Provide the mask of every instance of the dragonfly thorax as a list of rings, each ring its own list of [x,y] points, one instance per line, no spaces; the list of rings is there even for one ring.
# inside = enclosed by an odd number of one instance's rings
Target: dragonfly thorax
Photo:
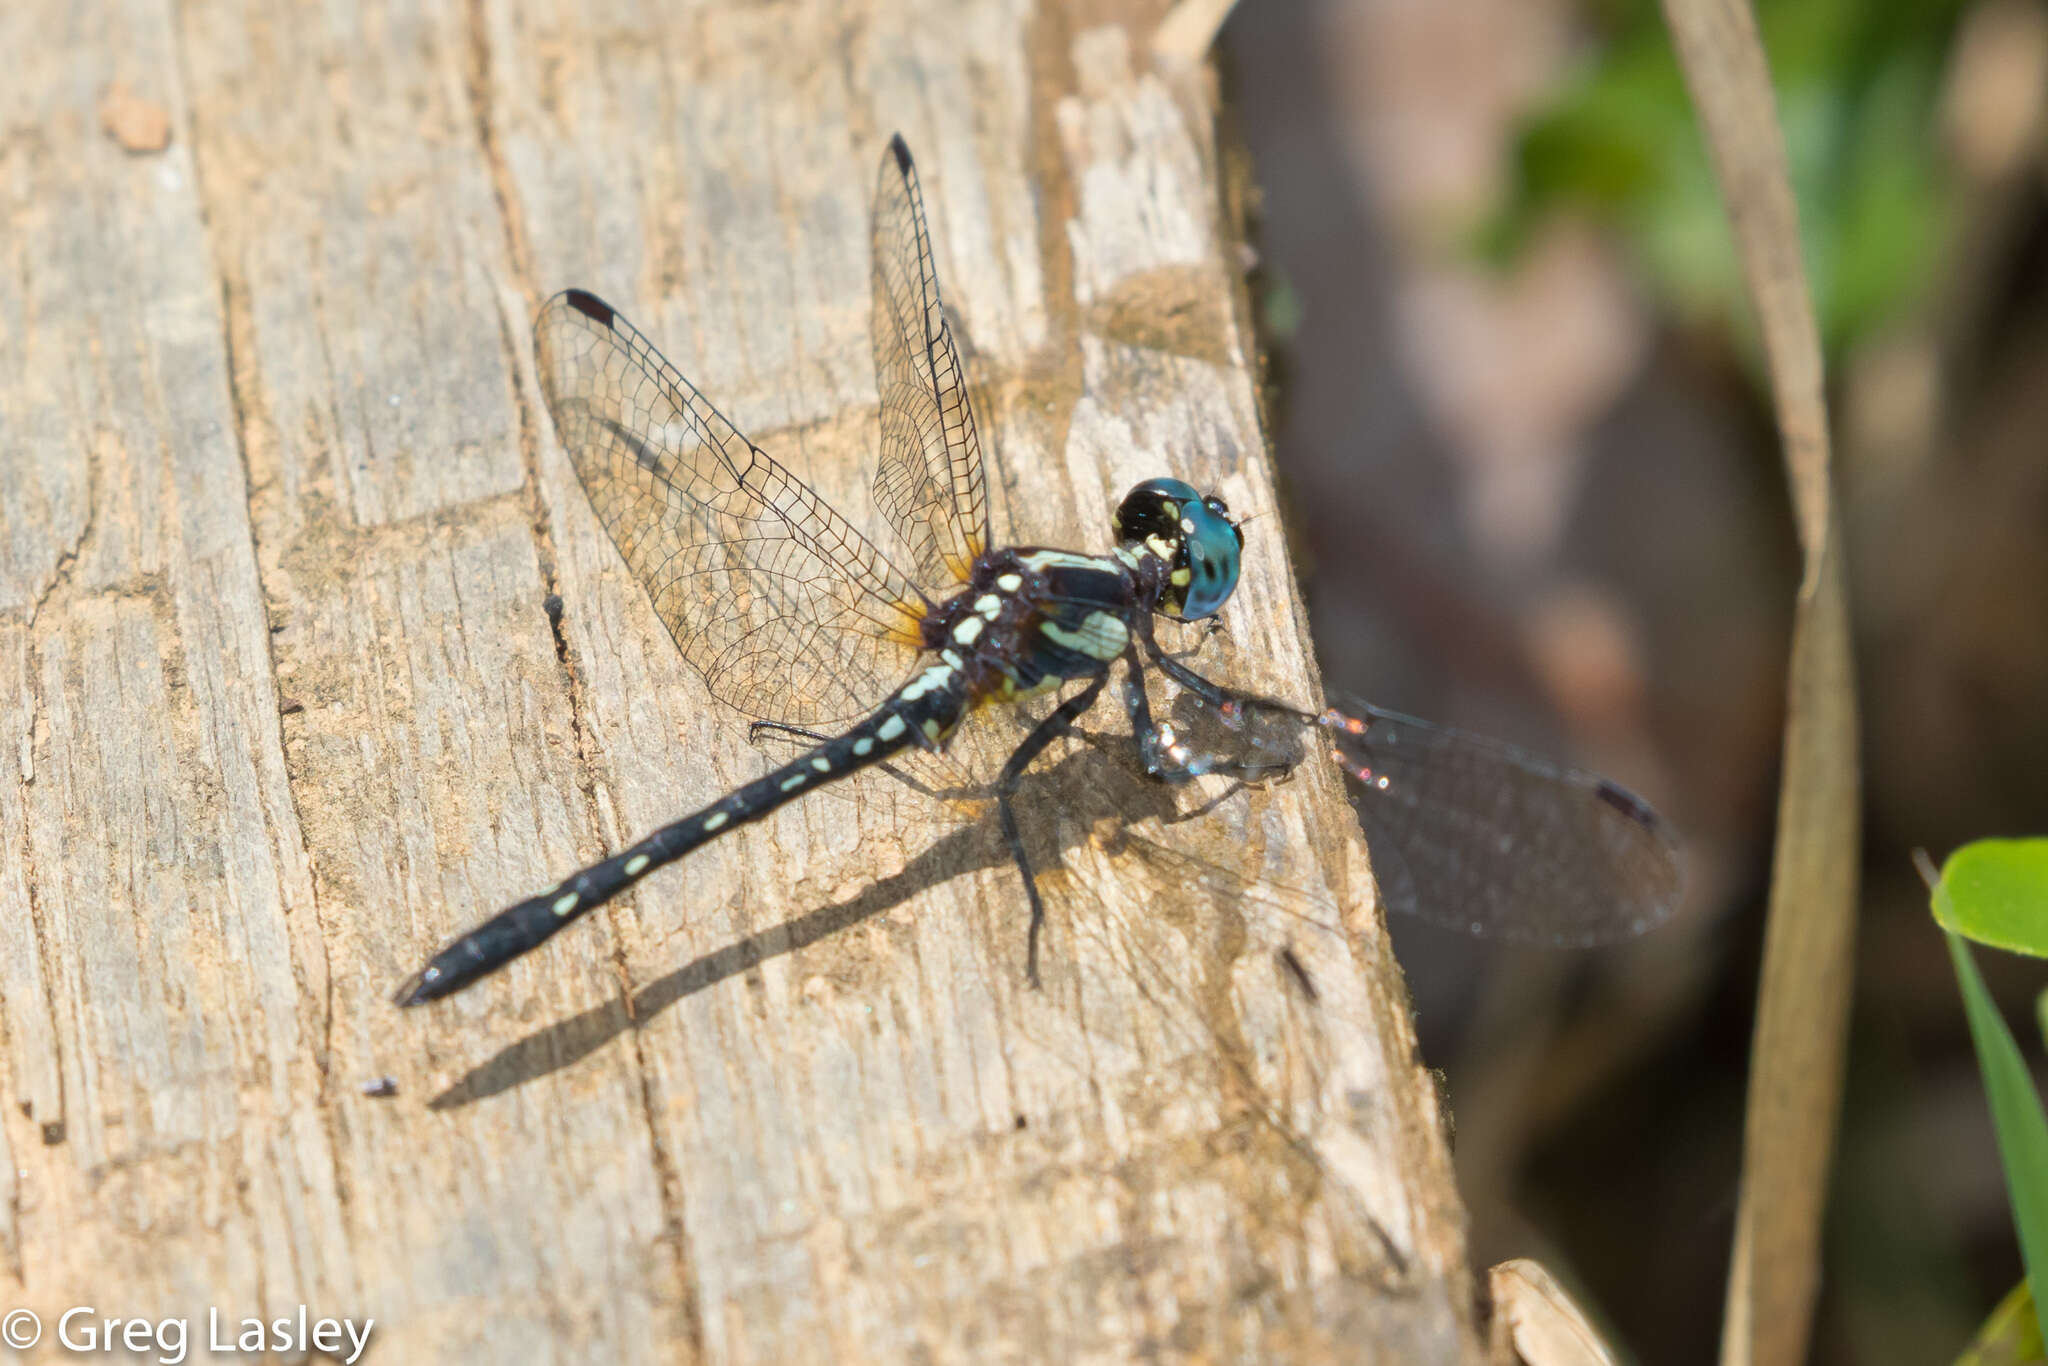
[[[1011,547],[985,553],[977,561],[964,590],[936,606],[921,622],[924,647],[938,656],[934,668],[951,669],[956,684],[973,700],[1020,700],[1051,690],[1066,681],[1098,675],[1124,654],[1132,639],[1130,621],[1144,608],[1145,576],[1119,555],[1092,555],[1040,547]]]
[[[1238,581],[1243,537],[1220,497],[1203,495],[1183,481],[1161,478],[1138,484],[1123,499],[1114,518],[1121,559],[1141,571],[1147,558],[1157,560],[1162,568],[1160,589],[1150,608],[1171,617],[1192,620],[1215,615],[1230,597]]]

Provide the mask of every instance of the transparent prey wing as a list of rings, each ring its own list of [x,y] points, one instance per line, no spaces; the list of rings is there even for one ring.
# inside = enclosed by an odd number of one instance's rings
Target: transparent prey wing
[[[1506,744],[1363,704],[1350,703],[1320,719],[1349,777],[1352,799],[1365,831],[1376,878],[1390,906],[1444,926],[1485,937],[1569,946],[1587,946],[1627,939],[1654,926],[1674,909],[1683,882],[1677,843],[1669,826],[1641,798],[1596,775],[1562,766]]]
[[[572,289],[547,302],[535,324],[539,374],[556,429],[597,515],[685,657],[704,677],[713,695],[751,716],[802,725],[825,725],[863,715],[906,677],[921,644],[918,625],[927,602],[908,578],[818,495],[741,435],[635,328],[594,295]]]
[[[875,499],[906,548],[917,583],[935,595],[949,593],[968,578],[973,561],[990,546],[984,468],[962,366],[944,313],[918,181],[908,148],[898,134],[882,158],[873,210],[871,334],[880,402],[880,456],[874,484]]]
[[[1374,874],[1388,908],[1482,937],[1567,946],[1588,946],[1624,940],[1652,928],[1675,908],[1682,880],[1677,842],[1669,826],[1641,799],[1610,781],[1493,740],[1350,700],[1318,715],[1266,698],[1220,690],[1217,699],[1179,692],[1163,735],[1169,757],[1184,770],[1256,779],[1284,774],[1305,756],[1305,741],[1319,736],[1348,777],[1351,799],[1367,837]]]

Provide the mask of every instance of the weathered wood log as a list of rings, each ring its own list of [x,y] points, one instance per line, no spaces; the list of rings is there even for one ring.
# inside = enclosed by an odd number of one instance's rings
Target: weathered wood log
[[[1158,789],[1136,776],[1114,707],[1037,766],[1021,801],[1050,904],[1043,991],[1026,988],[1022,892],[989,812],[953,812],[877,773],[719,842],[468,994],[401,1016],[389,991],[446,936],[739,782],[771,761],[685,665],[588,509],[536,393],[529,324],[547,293],[582,284],[618,303],[753,438],[861,515],[875,438],[867,327],[867,198],[883,143],[900,128],[919,154],[943,281],[971,350],[999,538],[1100,549],[1121,491],[1155,473],[1218,489],[1239,513],[1275,512],[1238,258],[1243,187],[1216,145],[1207,77],[1153,69],[1151,4],[585,6],[433,3],[313,12],[228,0],[79,7],[37,0],[0,9],[11,77],[0,85],[0,1056],[0,1299],[41,1313],[188,1319],[200,1360],[207,1317],[374,1316],[379,1361],[1044,1359],[1451,1360],[1480,1350],[1449,1162],[1344,794],[1320,766],[1281,786]],[[1259,517],[1219,669],[1242,685],[1309,700],[1315,672],[1278,517]]]

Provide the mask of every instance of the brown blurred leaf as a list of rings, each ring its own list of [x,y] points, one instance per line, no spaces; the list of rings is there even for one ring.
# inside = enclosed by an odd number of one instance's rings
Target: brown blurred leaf
[[[1204,58],[1234,6],[1236,0],[1180,0],[1158,25],[1151,44],[1154,54],[1163,60],[1185,66],[1192,66]]]
[[[1743,1178],[1724,1324],[1722,1360],[1729,1366],[1799,1362],[1805,1354],[1818,1275],[1819,1231],[1839,1104],[1851,976],[1859,835],[1856,715],[1842,551],[1833,531],[1828,434],[1820,346],[1800,251],[1797,222],[1767,65],[1749,8],[1739,0],[1664,0],[1664,9],[1720,182],[1768,362],[1805,567],[1794,620],[1778,829],[1749,1086]]]
[[[1962,17],[1944,85],[1942,118],[1945,140],[1965,174],[1980,182],[2002,181],[2020,171],[2038,148],[2044,112],[2048,112],[2048,8],[2038,0],[1986,0],[1967,9]]]
[[[1494,1362],[1511,1366],[1518,1361],[1530,1366],[1614,1366],[1617,1358],[1577,1304],[1545,1267],[1531,1259],[1519,1258],[1495,1265],[1489,1273],[1489,1287],[1495,1310]]]

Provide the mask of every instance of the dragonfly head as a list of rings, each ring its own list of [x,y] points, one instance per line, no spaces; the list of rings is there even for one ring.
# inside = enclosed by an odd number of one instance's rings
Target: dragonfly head
[[[1140,483],[1125,496],[1115,515],[1116,533],[1126,552],[1157,557],[1167,568],[1167,580],[1154,609],[1169,616],[1192,620],[1215,615],[1229,598],[1238,582],[1243,537],[1220,497],[1202,495],[1183,481],[1161,478]]]

